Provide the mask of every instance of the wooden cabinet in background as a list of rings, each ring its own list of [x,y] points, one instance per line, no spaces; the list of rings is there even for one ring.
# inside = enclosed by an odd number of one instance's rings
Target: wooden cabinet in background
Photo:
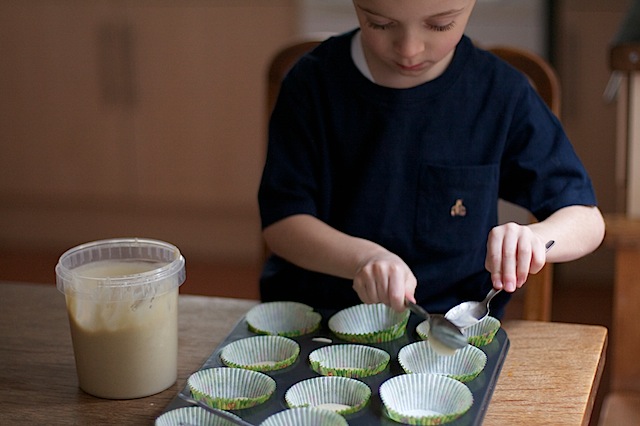
[[[101,92],[100,75],[99,34],[103,24],[110,18],[110,5],[108,1],[86,3],[50,1],[38,2],[16,1],[0,2],[0,138],[1,145],[0,166],[0,191],[3,211],[14,201],[8,196],[15,195],[32,200],[36,197],[58,198],[63,197],[94,198],[115,197],[128,187],[130,165],[118,161],[126,152],[128,144],[124,142],[127,110],[105,102]]]
[[[272,54],[295,34],[296,1],[292,0],[188,0],[177,2],[165,0],[47,0],[32,2],[9,0],[0,3],[0,218],[0,245],[62,250],[84,241],[126,235],[135,235],[165,239],[179,246],[187,256],[250,261],[259,259],[261,252],[256,194],[264,153],[266,66]]]
[[[562,92],[562,122],[569,137],[591,176],[601,210],[606,213],[616,212],[616,104],[603,96],[611,74],[609,63],[609,49],[621,22],[630,4],[631,0],[560,0],[551,2],[553,9],[553,63],[559,75]],[[581,286],[610,287],[613,280],[613,270],[614,256],[612,250],[602,247],[593,254],[573,262],[554,265],[555,282]]]
[[[609,55],[611,45],[631,2],[630,0],[561,0],[554,3],[554,63],[559,74],[562,90],[562,121],[569,136],[592,177],[601,208],[608,213],[616,210],[615,187],[616,103],[604,98],[604,93],[611,75]]]

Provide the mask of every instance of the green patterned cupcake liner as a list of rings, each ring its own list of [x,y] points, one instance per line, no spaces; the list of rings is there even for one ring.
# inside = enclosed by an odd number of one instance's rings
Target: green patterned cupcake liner
[[[477,347],[484,346],[492,342],[496,334],[501,326],[501,322],[497,319],[488,315],[482,321],[463,330],[463,334],[467,337],[470,344]]]
[[[410,311],[397,312],[386,305],[382,304],[360,304],[340,311],[335,314],[329,319],[328,326],[333,333],[340,338],[346,341],[356,343],[377,343],[391,341],[399,338],[404,335],[409,317]]]
[[[340,415],[334,412],[327,410],[310,407],[301,407],[288,409],[273,414],[263,421],[259,426],[320,426],[348,426],[347,421]]]
[[[317,349],[310,353],[309,360],[312,369],[318,373],[327,376],[335,376],[355,378],[361,378],[375,375],[383,371],[387,366],[390,360],[390,355],[384,350],[369,346],[352,344],[338,344],[340,345],[327,346]]]
[[[420,338],[424,340],[428,340],[428,336],[430,329],[430,325],[429,321],[425,320],[420,323],[416,326],[416,332]]]
[[[250,337],[238,340],[229,344],[222,349],[220,356],[223,363],[229,367],[242,368],[257,371],[273,371],[285,368],[293,364],[298,357],[300,350],[300,345],[295,341],[287,337],[271,335],[258,336]]]
[[[466,413],[471,407],[473,403],[473,395],[467,386],[459,381],[442,375],[428,374],[404,374],[387,380],[380,387],[379,391],[383,404],[385,415],[391,419],[398,422],[411,425],[440,425],[457,419]]]
[[[276,381],[264,373],[250,370],[224,367],[216,367],[197,371],[188,378],[187,383],[194,398],[203,402],[213,408],[225,410],[237,410],[252,407],[263,403],[269,399],[276,389]]]
[[[282,301],[276,301],[259,304],[247,312],[246,318],[249,330],[258,334],[277,335],[288,337],[295,337],[311,333],[315,331],[319,328],[321,320],[321,315],[313,311],[312,307],[298,302]]]
[[[371,396],[371,390],[367,384],[355,379],[344,377],[335,377],[323,376],[304,380],[295,384],[288,389],[285,394],[285,401],[290,408],[301,407],[311,407],[320,408],[338,413],[342,415],[352,414],[362,409],[368,402]]]
[[[484,346],[491,343],[501,326],[501,323],[498,319],[488,316],[476,324],[462,330],[463,334],[467,337],[469,344],[478,347]],[[416,332],[422,340],[428,340],[429,326],[429,321],[422,321],[416,328]]]
[[[191,407],[184,407],[175,409],[167,412],[158,417],[155,421],[155,426],[171,426],[188,425],[211,426],[233,426],[238,424],[209,412],[202,408],[193,406]],[[232,413],[227,413],[227,415],[237,419],[241,418]]]
[[[455,355],[447,356],[438,355],[431,346],[429,341],[420,341],[405,346],[398,352],[398,361],[405,372],[410,374],[415,373],[427,373],[444,375],[462,382],[468,382],[474,379],[482,372],[486,365],[487,361],[487,356],[482,350],[470,345],[456,351]]]

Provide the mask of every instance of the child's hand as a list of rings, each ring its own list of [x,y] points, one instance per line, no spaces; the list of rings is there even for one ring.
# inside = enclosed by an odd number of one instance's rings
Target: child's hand
[[[545,242],[539,237],[527,226],[519,225],[515,223],[508,223],[493,228],[489,235],[487,245],[487,254],[485,262],[485,267],[491,274],[492,283],[494,288],[512,292],[521,287],[527,279],[529,274],[539,273],[546,261],[545,248]]]
[[[417,284],[417,280],[407,264],[399,256],[387,251],[379,251],[367,258],[358,270],[353,281],[353,287],[363,303],[383,303],[390,306],[399,313],[405,309],[404,297],[414,301],[414,292]]]

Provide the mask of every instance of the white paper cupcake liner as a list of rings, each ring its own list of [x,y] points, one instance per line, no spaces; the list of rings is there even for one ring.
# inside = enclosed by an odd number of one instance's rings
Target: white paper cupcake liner
[[[290,408],[301,407],[314,407],[336,412],[343,415],[350,414],[358,411],[366,405],[371,396],[371,390],[367,384],[358,380],[345,377],[336,377],[324,376],[304,380],[295,384],[288,389],[285,394],[285,401]]]
[[[289,366],[294,363],[300,352],[300,347],[297,342],[287,337],[270,335],[257,336],[250,337],[238,340],[229,344],[223,348],[220,354],[221,359],[224,364],[231,367],[241,368],[258,371],[272,371],[281,369]]]
[[[414,425],[437,425],[453,421],[461,416],[469,410],[473,403],[473,395],[466,385],[456,380],[445,376],[432,374],[404,374],[387,380],[380,387],[379,391],[386,414],[390,418],[398,422]]]
[[[416,326],[416,332],[419,336],[422,339],[427,341],[428,337],[430,329],[430,325],[429,321],[425,320],[420,323]]]
[[[260,426],[348,426],[347,421],[340,415],[334,412],[326,410],[310,407],[295,408],[287,409],[271,415],[260,424]]]
[[[479,375],[485,367],[487,362],[487,356],[482,350],[470,345],[456,351],[454,355],[448,356],[439,355],[431,346],[430,341],[419,341],[402,347],[398,354],[398,360],[401,366],[406,373],[428,373],[444,375],[463,382],[471,381]]]
[[[219,367],[200,370],[188,377],[187,383],[194,398],[203,402],[211,407],[226,410],[235,410],[247,408],[263,403],[272,395],[276,388],[276,381],[264,373],[255,371],[235,368]]]
[[[193,407],[184,407],[175,409],[167,412],[158,417],[155,421],[155,426],[175,426],[186,425],[211,426],[235,426],[236,424],[231,421],[213,414],[199,407],[191,406]],[[241,418],[232,413],[227,412],[226,414],[235,418],[239,419]]]
[[[390,355],[385,351],[381,349],[369,346],[352,344],[339,344],[319,348],[310,353],[309,360],[312,369],[318,373],[327,376],[336,376],[356,378],[372,376],[381,372],[386,368],[390,360]]]
[[[360,304],[340,311],[335,314],[329,319],[328,326],[330,330],[340,338],[346,341],[360,343],[369,343],[384,342],[394,340],[404,335],[410,311],[406,310],[400,313],[383,304]]]
[[[313,311],[313,307],[297,302],[280,301],[259,304],[251,309],[246,315],[246,320],[251,331],[260,334],[277,335],[289,337],[293,337],[308,334],[318,329],[321,319],[321,315]]]
[[[476,346],[483,346],[491,343],[501,326],[501,322],[496,318],[487,315],[482,321],[463,330],[463,334],[467,337],[470,344]]]

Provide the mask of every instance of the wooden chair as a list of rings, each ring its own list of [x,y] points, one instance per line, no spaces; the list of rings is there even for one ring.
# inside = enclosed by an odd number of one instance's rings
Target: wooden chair
[[[560,119],[561,97],[559,79],[555,71],[549,63],[537,54],[523,49],[509,46],[497,46],[487,49],[526,75],[533,86],[554,114]],[[552,309],[553,275],[552,265],[547,264],[538,274],[530,276],[526,285],[520,291],[524,291],[524,304],[522,318],[530,320],[551,321]],[[532,216],[531,220],[535,220]]]
[[[560,87],[557,75],[551,66],[541,57],[531,52],[522,49],[506,46],[497,46],[489,49],[489,50],[525,74],[552,111],[559,117],[560,113]],[[518,292],[524,292],[524,302],[522,318],[529,320],[550,321],[552,306],[552,270],[551,265],[547,265],[538,274],[530,276],[526,285]],[[271,62],[268,71],[267,118],[270,116],[276,101],[282,80],[288,71],[300,57],[321,43],[321,38],[299,40],[286,46],[276,53]]]
[[[556,116],[560,118],[561,95],[559,79],[555,71],[547,61],[538,55],[527,50],[508,46],[497,46],[488,48],[488,50],[507,62],[527,76],[532,85],[537,91],[541,97]]]

